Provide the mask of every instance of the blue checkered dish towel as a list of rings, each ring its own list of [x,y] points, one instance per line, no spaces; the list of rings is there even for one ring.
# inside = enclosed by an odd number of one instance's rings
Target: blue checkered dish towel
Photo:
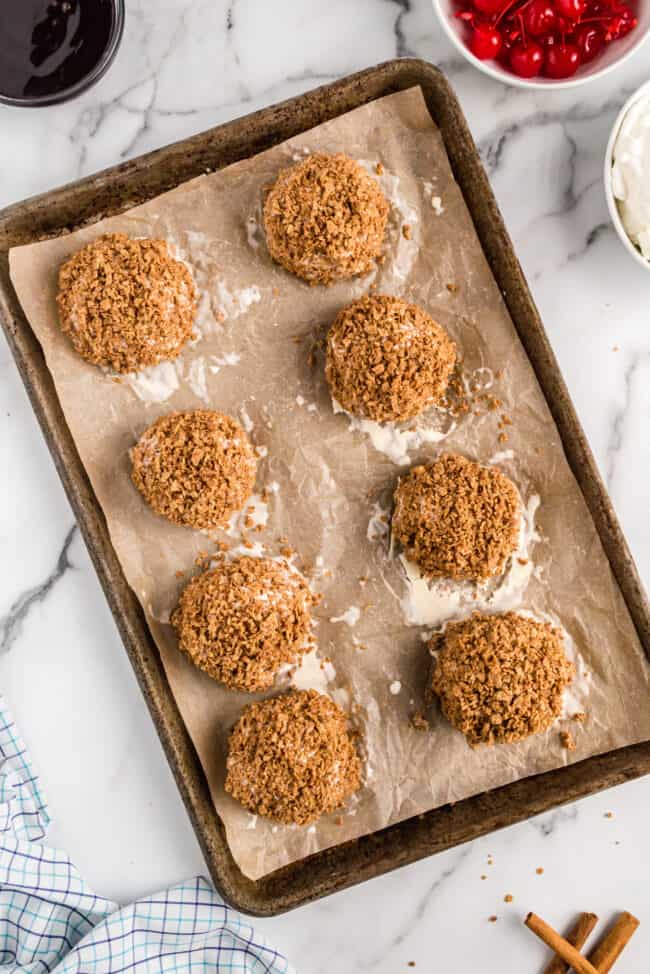
[[[0,696],[0,972],[35,974],[152,974],[157,971],[178,974],[205,974],[215,972],[259,974],[296,974],[284,958],[257,937],[251,927],[221,901],[206,878],[198,877],[122,908],[92,892],[64,853],[41,844],[50,820],[43,796],[20,736]]]

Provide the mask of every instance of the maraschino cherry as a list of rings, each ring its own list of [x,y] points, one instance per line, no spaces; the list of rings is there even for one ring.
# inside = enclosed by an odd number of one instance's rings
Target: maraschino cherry
[[[548,50],[544,67],[546,76],[557,80],[567,78],[575,74],[580,63],[580,53],[579,49],[576,45],[564,42],[552,46]]]
[[[497,59],[503,66],[522,78],[532,78],[541,74],[552,80],[561,80],[573,76],[580,66],[596,59],[607,45],[626,35],[638,25],[633,3],[637,0],[513,0],[455,0],[458,6],[457,16],[467,24],[468,44],[473,54],[481,60]]]
[[[503,39],[500,31],[496,28],[484,23],[478,23],[473,31],[470,46],[472,52],[478,59],[485,60],[498,57],[503,44]]]
[[[522,40],[515,43],[510,51],[509,63],[514,73],[520,77],[526,78],[530,78],[534,77],[540,73],[544,60],[544,51],[540,44],[534,41],[528,40],[529,41]]]

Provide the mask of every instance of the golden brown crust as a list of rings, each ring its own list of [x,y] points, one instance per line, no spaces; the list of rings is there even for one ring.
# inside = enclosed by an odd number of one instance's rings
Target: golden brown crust
[[[150,239],[131,239],[121,232],[103,236],[74,253],[60,268],[57,302],[61,329],[70,339],[77,353],[88,362],[122,373],[131,373],[176,357],[190,338],[197,306],[197,293],[189,269],[170,254],[166,241]]]
[[[550,625],[512,612],[493,615],[476,614],[462,621],[448,623],[443,633],[434,635],[429,647],[438,653],[432,671],[431,691],[439,697],[443,713],[453,726],[465,735],[469,745],[510,743],[547,730],[561,714],[564,691],[575,675],[575,666],[565,657],[562,632]]]
[[[521,505],[515,485],[496,467],[484,467],[459,455],[442,454],[432,465],[414,467],[399,483],[395,491],[392,524],[393,537],[403,546],[406,556],[430,577],[444,577],[459,580],[482,580],[502,574],[508,557],[516,550],[521,520]]]
[[[369,272],[382,251],[389,206],[376,181],[357,162],[342,154],[315,153],[304,160],[281,171],[264,203],[264,222],[268,249],[273,259],[290,272],[313,284],[327,284]]]
[[[341,807],[360,786],[360,762],[342,710],[328,697],[314,690],[294,691],[247,706],[230,734],[225,790],[251,812],[285,824],[306,825]]]
[[[418,306],[396,297],[375,294],[361,298],[340,311],[330,329],[327,340],[326,374],[332,397],[350,413],[380,422],[410,419],[443,398],[456,361],[456,347],[443,328]]]
[[[311,608],[315,599],[304,579],[284,563],[265,558],[244,556],[226,561],[194,578],[183,591],[171,618],[179,639],[179,648],[198,667],[214,679],[233,689],[254,692],[270,688],[280,667],[294,662],[309,648],[312,628]]]
[[[133,482],[146,501],[156,513],[175,523],[199,529],[205,529],[225,525],[234,512],[242,509],[253,491],[257,466],[256,456],[247,435],[237,422],[225,414],[209,410],[170,413],[161,417],[144,432],[131,452]]]

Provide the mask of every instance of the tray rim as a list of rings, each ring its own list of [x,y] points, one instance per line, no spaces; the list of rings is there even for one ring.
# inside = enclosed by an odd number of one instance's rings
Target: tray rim
[[[343,112],[331,109],[344,100],[347,110],[394,91],[420,84],[426,92],[436,90],[455,130],[446,133],[445,144],[482,245],[555,420],[565,453],[585,499],[646,653],[650,655],[650,609],[635,566],[574,409],[456,96],[440,70],[423,60],[408,58],[389,61],[326,85],[0,210],[0,319],[30,399],[82,533],[214,881],[224,898],[239,910],[256,915],[274,915],[603,788],[650,773],[650,742],[628,746],[498,788],[432,811],[313,855],[253,883],[238,870],[228,850],[223,826],[213,806],[199,761],[170,691],[160,660],[140,607],[125,580],[109,540],[105,521],[71,438],[39,346],[23,314],[8,277],[8,251],[11,246],[49,236],[100,219],[103,194],[124,193],[116,213],[191,177],[188,173],[161,186],[159,168],[194,161],[202,172],[202,151],[226,153],[221,165],[246,157],[287,138],[286,120],[311,107],[323,121]],[[76,220],[61,222],[60,215],[67,205],[78,211]],[[450,153],[448,138],[458,143]],[[526,335],[519,329],[525,318]]]

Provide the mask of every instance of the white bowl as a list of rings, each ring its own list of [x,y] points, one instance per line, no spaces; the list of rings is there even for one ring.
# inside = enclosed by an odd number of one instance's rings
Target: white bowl
[[[650,263],[630,239],[627,234],[621,219],[617,203],[612,190],[612,172],[614,148],[620,128],[625,117],[632,106],[639,98],[650,93],[650,80],[641,85],[625,103],[619,113],[612,128],[605,153],[604,172],[604,181],[605,195],[611,220],[621,242],[630,255],[647,270],[650,270]]]
[[[432,0],[433,8],[446,35],[466,59],[485,74],[499,81],[522,88],[537,89],[564,89],[584,84],[596,78],[602,77],[626,61],[647,38],[650,31],[650,0],[638,0],[637,7],[638,25],[624,37],[607,45],[594,61],[580,67],[575,75],[565,80],[558,80],[541,77],[527,79],[519,77],[505,69],[498,62],[480,60],[473,55],[466,43],[467,33],[464,22],[455,16],[458,8],[452,0]]]

